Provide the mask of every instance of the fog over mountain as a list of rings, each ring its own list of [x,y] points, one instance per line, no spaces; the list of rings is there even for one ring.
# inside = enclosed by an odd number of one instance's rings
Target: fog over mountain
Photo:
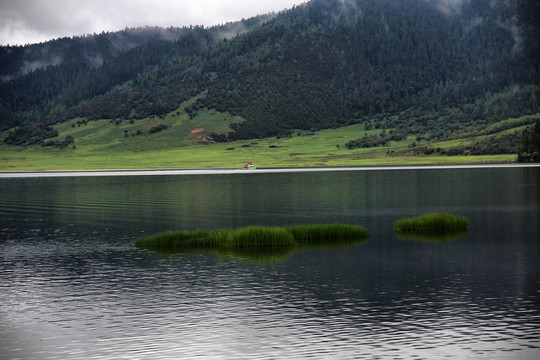
[[[56,0],[3,0],[0,4],[0,45],[23,45],[48,41],[59,37],[78,36],[106,31],[114,31],[141,26],[180,27],[194,25],[212,26],[271,12],[277,12],[301,3],[303,1],[295,0],[255,1],[249,0],[94,0],[90,1]]]

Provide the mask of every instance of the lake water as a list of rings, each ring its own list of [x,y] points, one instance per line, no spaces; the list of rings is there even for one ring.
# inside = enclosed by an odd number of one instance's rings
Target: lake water
[[[227,359],[288,359],[301,358],[434,359],[445,358],[498,359],[539,359],[540,353],[540,168],[501,168],[419,169],[290,173],[257,172],[146,176],[13,177],[0,179],[0,359],[167,359],[190,358]],[[165,255],[135,249],[136,237],[172,229],[196,229],[235,228],[251,225],[284,225],[333,222],[364,225],[370,232],[370,238],[362,243],[336,248],[296,248],[292,252],[261,257],[205,252]],[[472,225],[467,235],[436,242],[395,236],[392,224],[400,218],[429,212],[452,212],[467,217]]]

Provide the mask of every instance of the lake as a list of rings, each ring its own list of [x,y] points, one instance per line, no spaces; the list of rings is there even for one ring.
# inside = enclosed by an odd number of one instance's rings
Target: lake
[[[167,359],[190,358],[221,359],[285,359],[304,358],[429,359],[452,358],[493,359],[539,359],[540,351],[540,167],[511,167],[383,169],[297,172],[263,171],[142,174],[126,173],[90,174],[7,176],[0,179],[0,359]],[[135,249],[135,238],[168,230],[235,228],[256,224],[276,226],[333,222],[363,225],[371,232],[368,241],[340,247],[299,248],[280,254],[239,254],[202,251],[168,255]],[[394,233],[393,224],[398,219],[430,212],[450,212],[469,218],[470,231],[452,239],[434,241],[418,238],[401,238]]]

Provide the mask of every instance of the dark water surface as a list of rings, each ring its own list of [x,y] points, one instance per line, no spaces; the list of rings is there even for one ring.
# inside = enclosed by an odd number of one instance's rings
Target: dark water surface
[[[251,173],[222,175],[137,176],[44,178],[0,178],[0,359],[169,359],[202,357],[211,359],[296,358],[403,358],[540,359],[540,168],[496,168],[492,169],[466,169],[292,173]],[[133,241],[140,236],[171,229],[234,228],[250,225],[284,225],[332,222],[365,225],[371,232],[368,242],[340,248],[296,249],[289,254],[259,259],[229,254],[199,252],[169,256],[136,250]],[[468,217],[472,229],[460,238],[436,243],[396,237],[392,224],[400,218],[434,211],[454,213]]]

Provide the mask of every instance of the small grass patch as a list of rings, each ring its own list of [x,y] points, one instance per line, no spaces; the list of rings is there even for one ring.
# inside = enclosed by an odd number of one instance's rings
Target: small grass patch
[[[210,232],[199,230],[194,231],[170,231],[142,238],[136,239],[136,246],[139,248],[146,248],[154,250],[179,251],[184,249],[203,248],[211,248],[217,246],[217,241],[215,237],[210,236]]]
[[[338,242],[344,239],[366,239],[369,235],[368,231],[363,227],[351,225],[333,224],[300,225],[282,228],[278,227],[251,226],[233,230],[224,229],[211,231],[198,230],[194,231],[171,231],[137,239],[135,243],[137,248],[161,251],[180,251],[196,249],[261,249],[284,248],[323,242],[327,243]]]
[[[333,240],[355,239],[366,238],[370,236],[368,230],[361,226],[341,224],[313,224],[311,225],[299,225],[286,227],[286,230],[292,234],[299,245],[310,244],[321,242],[325,242]]]
[[[192,231],[170,231],[142,238],[136,239],[136,247],[154,250],[164,250],[179,251],[191,249],[223,249],[246,248],[270,248],[294,246],[296,243],[293,237],[289,232],[282,228],[277,228],[257,226],[252,226],[235,230],[222,229],[211,231],[200,230]]]
[[[470,225],[466,218],[451,214],[436,213],[432,213],[416,217],[410,218],[405,218],[397,221],[394,226],[396,231],[401,232],[445,232],[466,231]]]
[[[293,235],[284,228],[274,227],[251,226],[228,232],[226,238],[228,247],[239,248],[265,248],[288,247],[296,245]]]

